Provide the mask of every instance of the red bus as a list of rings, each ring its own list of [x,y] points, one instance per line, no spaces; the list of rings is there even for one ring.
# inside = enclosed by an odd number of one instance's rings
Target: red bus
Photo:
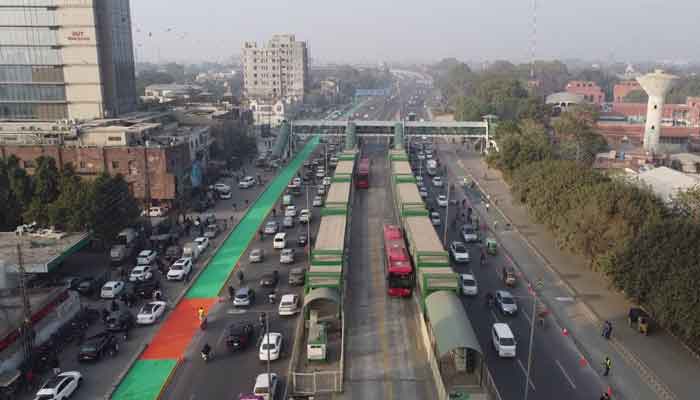
[[[360,159],[358,166],[355,180],[357,188],[362,188],[364,189],[369,188],[370,160],[370,159],[366,157]]]
[[[410,297],[414,281],[413,276],[413,270],[409,254],[407,250],[401,228],[398,226],[385,224],[383,228],[384,234],[385,262],[385,274],[387,281],[388,295],[392,297]]]

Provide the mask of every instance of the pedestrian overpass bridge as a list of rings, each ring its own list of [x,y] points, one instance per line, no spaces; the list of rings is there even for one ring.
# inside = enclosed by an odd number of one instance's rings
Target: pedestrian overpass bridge
[[[273,150],[273,154],[283,152],[287,143],[292,143],[294,138],[304,138],[314,135],[345,138],[345,147],[352,150],[357,144],[358,138],[384,137],[388,139],[392,138],[396,145],[401,146],[409,142],[414,138],[429,137],[435,137],[449,140],[459,139],[464,143],[469,142],[472,146],[484,149],[495,145],[490,135],[490,124],[488,120],[482,121],[451,121],[447,122],[429,121],[380,121],[358,120],[296,120],[292,121],[285,121],[281,124],[277,143],[279,147]]]

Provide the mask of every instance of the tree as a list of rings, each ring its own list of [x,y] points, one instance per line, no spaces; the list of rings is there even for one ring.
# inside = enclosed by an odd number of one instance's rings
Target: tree
[[[585,107],[577,107],[572,110],[562,113],[559,119],[554,122],[554,130],[559,142],[559,153],[562,158],[574,160],[578,162],[582,162],[588,165],[592,165],[595,160],[596,154],[606,149],[607,145],[605,139],[595,131],[594,126],[597,112],[592,109]]]
[[[114,239],[120,230],[135,222],[139,215],[139,208],[138,203],[129,191],[129,187],[122,175],[110,176],[104,172],[94,181],[93,194],[94,199],[89,212],[89,226],[94,232],[96,237],[108,242]]]
[[[643,90],[639,89],[641,90],[634,90],[630,92],[624,97],[622,101],[625,103],[647,103],[648,101],[648,97],[647,93]]]
[[[518,124],[512,123],[508,123],[498,127],[495,135],[499,148],[499,152],[492,154],[489,159],[489,163],[501,169],[508,178],[518,169],[528,164],[552,158],[553,153],[549,138],[543,125],[531,120],[525,120]]]
[[[71,232],[81,231],[86,230],[90,220],[90,208],[85,205],[94,204],[94,198],[93,185],[88,182],[84,182],[75,172],[71,165],[66,165],[60,175],[60,193],[56,200],[48,206],[48,213],[50,224],[60,229]]]
[[[677,193],[672,202],[674,210],[680,215],[687,216],[700,223],[700,185],[697,185],[692,188]]]
[[[457,98],[455,105],[455,119],[459,121],[481,121],[483,116],[489,113],[489,109],[487,105],[475,97],[461,96]]]
[[[34,222],[34,221],[41,225],[49,225],[48,206],[59,196],[59,173],[55,160],[51,157],[42,156],[36,159],[36,168],[33,177],[33,196],[27,210],[24,215],[25,219]]]

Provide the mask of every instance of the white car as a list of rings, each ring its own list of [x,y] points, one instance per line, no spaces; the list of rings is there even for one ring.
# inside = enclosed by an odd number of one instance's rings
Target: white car
[[[143,250],[138,254],[137,259],[137,265],[151,265],[156,260],[157,256],[157,252],[156,252],[152,250]]]
[[[166,280],[181,280],[191,273],[192,267],[192,258],[187,257],[176,260],[171,266],[166,275]]]
[[[215,183],[217,184],[213,185],[213,189],[217,192],[230,192],[231,188],[230,186],[223,183]]]
[[[456,263],[467,263],[470,261],[470,257],[469,252],[465,244],[461,242],[455,241],[450,244],[450,252],[452,256]]]
[[[426,157],[424,153],[422,152],[418,152],[417,156],[419,160],[425,160]]]
[[[302,223],[309,223],[311,220],[312,216],[310,210],[306,209],[302,209],[300,212],[299,217],[299,222]]]
[[[285,217],[295,217],[297,213],[296,206],[292,205],[288,206],[287,206],[285,210]]]
[[[153,206],[148,208],[150,209],[142,211],[141,216],[157,217],[161,217],[165,215],[167,211],[165,208],[156,206]]]
[[[252,263],[258,263],[262,262],[264,258],[264,254],[262,249],[258,248],[257,248],[250,250],[249,257],[249,262]]]
[[[441,217],[439,212],[432,212],[430,215],[430,219],[433,226],[437,226],[441,225]]]
[[[35,400],[64,400],[70,398],[74,392],[78,389],[82,381],[82,376],[80,372],[76,371],[66,371],[50,378],[39,390],[36,394]]]
[[[428,197],[428,193],[426,189],[424,188],[420,188],[419,191],[420,196],[425,199],[426,198]]]
[[[281,250],[280,257],[280,263],[283,264],[289,264],[294,263],[295,253],[294,249],[290,248],[286,248]]]
[[[136,319],[137,324],[145,325],[154,323],[164,314],[166,307],[166,302],[162,301],[155,301],[144,304],[141,308]]]
[[[209,239],[205,237],[199,237],[194,240],[194,241],[200,250],[200,253],[202,253],[208,248],[209,244]]]
[[[231,191],[221,191],[223,192],[219,192],[219,198],[223,200],[227,199],[231,199],[232,198],[232,194]]]
[[[319,186],[317,190],[317,195],[321,196],[325,195],[326,191],[325,187],[323,186]]]
[[[322,196],[318,196],[318,195],[314,197],[312,205],[315,207],[322,207],[323,205],[323,200]]]
[[[273,332],[271,332],[264,335],[261,341],[259,352],[259,359],[262,361],[271,361],[278,360],[280,356],[282,345],[282,334]]]
[[[275,235],[273,239],[273,248],[276,249],[284,249],[286,246],[286,233],[282,232],[280,232]]]
[[[423,184],[424,180],[422,176],[418,175],[420,176],[416,176],[416,182],[418,186],[423,186]]]
[[[268,221],[265,226],[264,229],[264,234],[271,235],[271,234],[275,234],[277,233],[279,229],[279,224],[275,221]]]
[[[292,181],[292,185],[299,186],[301,186],[302,182],[301,178],[297,177],[294,177]]]
[[[437,202],[438,206],[443,207],[447,207],[448,205],[448,200],[446,195],[439,195],[437,198]]]
[[[246,189],[251,187],[255,185],[255,180],[256,179],[251,176],[246,176],[238,183],[238,187],[242,189]]]
[[[120,295],[123,290],[125,285],[123,281],[107,281],[103,286],[100,293],[100,297],[104,299],[112,299],[116,298]]]
[[[131,272],[129,276],[129,281],[132,282],[150,279],[153,275],[151,266],[147,265],[139,265],[134,267]]]
[[[316,173],[316,177],[320,179],[325,177],[325,169],[323,168],[318,168]]]
[[[443,182],[441,177],[437,176],[432,179],[432,183],[434,187],[441,187],[443,186]]]
[[[258,375],[256,379],[254,388],[253,390],[253,394],[260,397],[264,400],[274,400],[277,390],[278,382],[278,378],[277,374],[273,373],[268,374],[264,373]]]
[[[470,274],[460,274],[460,284],[463,294],[469,296],[474,296],[478,295],[478,286],[474,275]]]
[[[278,309],[278,314],[281,316],[288,316],[296,314],[300,311],[299,304],[299,296],[295,294],[286,294],[282,296]]]
[[[330,177],[324,177],[322,182],[324,186],[330,186],[332,183],[332,178]]]

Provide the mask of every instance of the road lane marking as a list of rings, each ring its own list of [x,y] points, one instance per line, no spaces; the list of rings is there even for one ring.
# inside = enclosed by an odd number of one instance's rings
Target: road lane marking
[[[555,361],[560,370],[574,390],[576,390],[576,386],[571,378],[566,372],[564,368],[558,359],[555,359]]]
[[[499,322],[501,322],[497,315],[494,311],[494,310],[491,309],[490,312],[494,320],[494,321]]]
[[[526,369],[520,360],[521,359],[517,359],[517,362],[528,382],[533,391],[536,391],[534,384],[531,379],[528,379],[527,376],[527,371]]]

